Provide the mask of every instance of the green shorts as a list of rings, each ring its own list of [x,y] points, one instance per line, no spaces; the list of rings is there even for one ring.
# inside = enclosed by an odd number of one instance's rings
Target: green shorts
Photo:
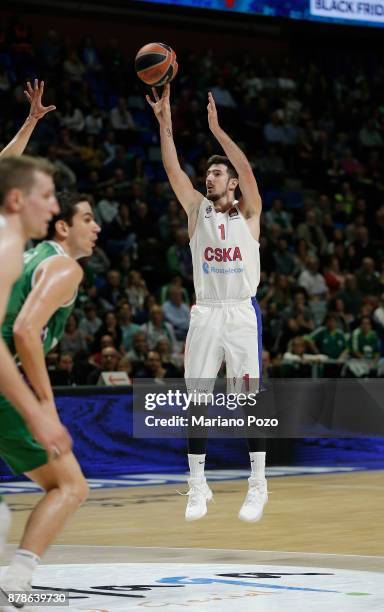
[[[0,395],[0,456],[7,464],[13,473],[16,475],[31,471],[48,463],[48,455],[43,447],[35,441],[28,429],[23,419],[14,407],[4,396]]]

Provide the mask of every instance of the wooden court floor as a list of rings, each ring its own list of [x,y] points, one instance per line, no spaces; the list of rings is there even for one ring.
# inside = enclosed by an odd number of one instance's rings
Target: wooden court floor
[[[237,514],[246,492],[247,480],[213,482],[214,501],[209,506],[208,515],[199,521],[188,523],[184,520],[185,497],[178,494],[176,490],[187,491],[182,485],[169,485],[108,489],[92,491],[88,500],[69,523],[56,544],[77,547],[85,546],[128,547],[163,549],[220,549],[230,551],[291,551],[299,553],[326,553],[340,555],[384,556],[384,471],[359,472],[275,478],[269,479],[269,500],[262,521],[252,525],[238,521]],[[14,544],[18,541],[29,512],[40,497],[37,493],[9,495],[6,499],[13,511],[14,520],[9,542]]]

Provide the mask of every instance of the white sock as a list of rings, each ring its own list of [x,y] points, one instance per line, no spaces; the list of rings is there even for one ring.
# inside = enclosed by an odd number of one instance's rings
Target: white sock
[[[24,549],[17,549],[5,574],[5,583],[9,582],[18,584],[18,583],[22,584],[31,583],[33,574],[40,562],[40,557],[28,550]]]
[[[190,477],[197,479],[205,479],[204,471],[205,467],[205,460],[206,454],[188,454],[188,460],[190,471]]]
[[[251,476],[260,479],[265,479],[265,466],[266,452],[250,452],[249,455],[250,455],[251,471]]]
[[[6,503],[2,501],[0,504],[0,554],[2,553],[2,549],[5,544],[7,538],[11,523],[11,513]]]

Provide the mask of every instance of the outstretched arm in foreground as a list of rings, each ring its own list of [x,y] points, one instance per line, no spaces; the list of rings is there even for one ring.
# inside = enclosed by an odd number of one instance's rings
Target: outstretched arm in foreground
[[[46,107],[42,105],[42,98],[44,90],[44,81],[39,82],[35,79],[33,89],[29,81],[27,84],[27,88],[24,92],[30,104],[30,112],[25,122],[18,132],[8,145],[0,152],[0,159],[5,157],[22,155],[39,120],[48,113],[56,109],[53,105]]]

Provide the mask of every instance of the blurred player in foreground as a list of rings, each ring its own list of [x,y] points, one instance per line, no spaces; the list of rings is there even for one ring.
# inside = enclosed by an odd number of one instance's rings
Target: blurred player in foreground
[[[94,219],[92,208],[86,196],[70,193],[59,197],[59,214],[53,218],[48,229],[48,239],[24,254],[24,266],[20,277],[14,286],[9,300],[2,330],[3,338],[9,349],[20,360],[23,371],[39,402],[42,419],[52,419],[59,422],[45,361],[45,354],[55,346],[64,332],[66,322],[73,308],[83,273],[77,259],[91,255],[100,229]],[[87,497],[88,485],[72,452],[62,452],[57,446],[51,455],[33,438],[24,421],[11,403],[4,397],[0,397],[0,455],[15,474],[24,474],[41,486],[45,494],[28,519],[20,545],[0,583],[0,589],[3,593],[30,590],[33,572],[39,563],[40,557],[61,530],[67,520]],[[11,611],[13,606],[5,606],[3,612]],[[45,221],[44,233],[48,227]]]

